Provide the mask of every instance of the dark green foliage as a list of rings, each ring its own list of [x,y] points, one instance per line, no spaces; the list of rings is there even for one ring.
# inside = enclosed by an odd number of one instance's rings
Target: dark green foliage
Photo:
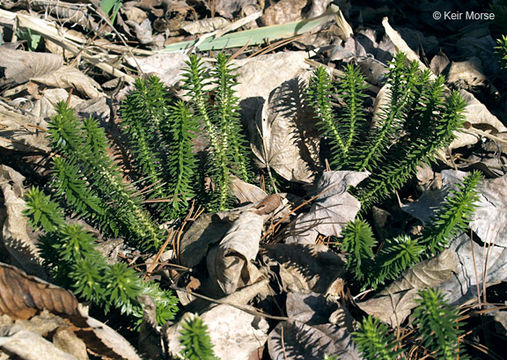
[[[185,360],[215,360],[216,358],[213,351],[213,346],[207,331],[207,327],[198,316],[195,316],[191,319],[186,319],[182,324],[183,329],[181,331],[180,341],[183,348],[181,355]]]
[[[231,169],[234,175],[247,182],[249,181],[249,171],[248,166],[246,141],[243,136],[239,116],[239,101],[235,94],[234,86],[237,86],[237,75],[234,73],[236,69],[231,67],[228,63],[229,58],[223,53],[217,54],[217,63],[211,74],[213,81],[216,85],[215,104],[213,111],[214,122],[219,128],[220,135],[223,139],[224,146],[229,160]]]
[[[225,55],[221,54],[217,58],[217,64],[211,73],[207,71],[201,59],[194,55],[190,55],[184,75],[184,86],[191,98],[191,103],[205,127],[210,143],[208,156],[210,176],[213,182],[213,189],[210,194],[208,207],[214,210],[225,210],[230,206],[231,200],[230,186],[233,176],[237,176],[247,181],[249,177],[245,141],[241,133],[241,125],[239,121],[239,109],[238,100],[234,95],[233,87],[236,83],[236,76],[232,74],[233,70],[227,63],[228,59]],[[204,90],[204,86],[211,83],[216,87],[214,101],[215,105],[211,105],[211,92]]]
[[[501,67],[505,70],[507,70],[507,36],[503,35],[502,36],[502,37],[496,40],[498,45],[495,48],[498,56],[500,60]],[[507,13],[507,8],[506,10],[506,15]]]
[[[428,247],[431,254],[438,253],[448,246],[449,241],[456,237],[459,233],[467,230],[469,222],[475,209],[475,203],[479,200],[479,195],[477,189],[479,182],[482,178],[481,173],[474,171],[464,179],[463,183],[459,184],[456,189],[452,189],[442,205],[437,211],[431,224],[425,228],[420,243]]]
[[[423,246],[419,245],[417,239],[413,239],[406,235],[387,240],[376,259],[376,271],[370,274],[369,281],[372,286],[376,287],[384,284],[386,280],[394,280],[398,278],[400,274],[410,266],[415,264],[421,260],[421,256],[424,250]]]
[[[347,224],[342,233],[342,248],[347,254],[347,270],[352,271],[352,272],[357,280],[362,280],[374,255],[373,250],[377,243],[370,226],[366,221],[358,219]]]
[[[364,318],[357,332],[353,333],[353,339],[365,360],[395,360],[400,354],[400,350],[398,349],[399,343],[392,334],[387,325],[369,316]]]
[[[127,134],[130,141],[130,150],[134,153],[133,162],[138,172],[143,178],[142,185],[151,187],[150,198],[167,199],[170,195],[163,184],[169,179],[168,166],[168,152],[167,145],[171,140],[169,132],[170,124],[168,117],[169,106],[168,101],[169,96],[162,82],[156,76],[152,76],[147,79],[137,79],[135,83],[135,89],[126,97],[121,106],[121,112],[123,132]],[[164,218],[171,209],[162,202],[158,207]]]
[[[466,230],[475,208],[475,204],[478,199],[477,186],[482,177],[479,172],[472,172],[464,181],[449,193],[441,207],[437,210],[432,222],[425,227],[421,236],[413,238],[407,235],[402,235],[386,241],[372,262],[372,251],[376,243],[370,227],[364,220],[358,220],[348,223],[342,234],[342,246],[347,254],[347,267],[352,273],[356,282],[364,288],[371,287],[376,288],[383,285],[388,281],[395,280],[408,268],[416,264],[425,258],[431,257],[445,249],[451,240],[455,238],[461,232]]]
[[[454,360],[458,358],[463,359],[468,358],[462,352],[459,346],[458,337],[462,332],[458,326],[458,309],[449,305],[445,300],[443,294],[438,290],[429,289],[419,291],[420,298],[416,300],[419,304],[414,311],[414,320],[413,324],[417,329],[424,347],[430,352],[434,358],[445,360]]]
[[[434,155],[438,149],[448,145],[454,138],[454,131],[462,125],[465,102],[457,92],[452,92],[447,98],[443,98],[444,86],[444,79],[440,77],[433,81],[427,82],[425,88],[414,92],[414,98],[419,100],[410,109],[406,108],[402,111],[407,117],[403,119],[403,127],[405,135],[398,139],[396,144],[390,148],[390,152],[383,156],[385,163],[380,165],[373,171],[372,175],[361,184],[358,195],[361,202],[363,211],[369,208],[374,204],[384,199],[390,194],[404,185],[415,173],[418,165],[424,162],[428,163],[433,161]],[[429,75],[423,73],[416,77],[415,83],[422,84]]]
[[[354,190],[355,195],[360,199],[363,213],[376,203],[383,200],[406,183],[414,174],[418,165],[424,162],[431,162],[437,150],[449,144],[453,139],[453,132],[462,125],[465,104],[456,91],[446,96],[443,76],[431,81],[429,71],[420,72],[416,61],[407,65],[406,55],[398,53],[390,64],[387,82],[389,92],[387,103],[378,113],[370,130],[365,131],[363,103],[365,87],[364,79],[357,68],[349,65],[344,69],[344,74],[339,81],[337,94],[345,104],[339,117],[335,119],[331,103],[331,98],[333,87],[324,68],[317,69],[309,85],[309,102],[314,110],[323,133],[331,139],[332,164],[334,168],[343,170],[369,171],[373,173]]]
[[[382,108],[375,125],[365,139],[366,143],[360,150],[357,164],[353,167],[359,171],[368,170],[373,173],[378,167],[383,166],[383,162],[387,149],[401,128],[402,124],[402,115],[407,100],[410,99],[418,68],[417,64],[414,62],[407,66],[405,64],[407,60],[403,53],[398,53],[390,65],[390,70],[387,76],[387,83],[389,86],[389,95],[387,105]]]
[[[462,333],[458,325],[458,309],[448,304],[439,290],[427,289],[418,291],[420,298],[415,300],[418,304],[413,313],[415,333],[408,338],[410,342],[421,342],[426,351],[431,354],[432,359],[452,360],[469,358],[459,346],[458,338]],[[365,360],[385,359],[383,360],[405,359],[407,354],[401,352],[402,345],[393,335],[393,331],[385,324],[369,316],[364,318],[357,332],[353,334],[353,338]]]
[[[40,239],[42,244],[41,253],[45,260],[45,264],[50,271],[55,281],[60,285],[74,288],[75,293],[84,299],[104,308],[107,313],[110,307],[114,307],[124,313],[138,317],[142,317],[142,307],[136,298],[140,295],[148,294],[153,297],[157,306],[157,317],[161,323],[173,318],[177,310],[177,299],[169,292],[162,292],[156,284],[143,282],[135,272],[124,264],[118,263],[110,265],[105,258],[95,247],[95,238],[78,224],[67,224],[64,220],[63,213],[59,206],[37,188],[33,188],[26,195],[27,208],[24,213],[28,218],[33,227],[46,233]]]
[[[28,217],[29,224],[34,228],[44,228],[48,232],[54,231],[65,223],[64,218],[62,214],[60,213],[58,205],[50,200],[49,196],[46,196],[39,188],[33,188],[27,193],[26,198],[27,207],[24,211],[23,214]]]
[[[330,78],[324,67],[320,67],[315,70],[314,75],[311,80],[307,91],[309,102],[316,114],[318,120],[318,124],[323,133],[332,140],[332,154],[331,165],[338,169],[345,169],[352,163],[351,152],[353,156],[353,147],[357,146],[360,129],[364,126],[365,114],[363,103],[366,85],[364,78],[359,69],[349,64],[345,67],[343,76],[339,79],[338,88],[338,94],[343,100],[345,104],[340,115],[336,117],[333,111],[330,94],[332,93],[333,89]]]
[[[169,181],[169,187],[172,198],[170,205],[171,217],[174,218],[181,216],[186,210],[189,204],[188,200],[194,196],[193,183],[196,173],[196,160],[192,150],[192,141],[198,129],[198,125],[184,102],[178,101],[174,106],[170,107],[170,129],[171,142],[169,148],[170,154],[168,164],[170,180]]]
[[[65,199],[77,214],[90,221],[98,223],[103,231],[117,234],[120,229],[131,243],[139,244],[144,248],[158,247],[161,241],[161,233],[149,214],[141,205],[141,199],[135,195],[133,189],[123,181],[120,169],[109,157],[106,150],[107,140],[103,131],[95,120],[90,118],[84,121],[79,120],[65,103],[60,102],[57,107],[57,113],[49,123],[49,131],[52,147],[61,159],[53,161],[53,171],[56,178],[55,183],[58,194]]]

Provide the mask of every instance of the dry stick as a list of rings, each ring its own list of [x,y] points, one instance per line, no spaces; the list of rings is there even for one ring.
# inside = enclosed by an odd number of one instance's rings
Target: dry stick
[[[226,301],[218,299],[214,299],[210,297],[194,292],[185,288],[182,288],[175,285],[171,285],[170,288],[176,291],[183,291],[191,295],[204,300],[215,303],[219,304],[228,305],[236,308],[242,311],[244,311],[252,315],[259,316],[276,320],[286,321],[290,318],[282,316],[278,316],[267,314],[257,310],[252,310],[251,308],[233,303],[229,303]]]
[[[285,45],[302,37],[305,34],[301,34],[288,39],[284,39],[280,40],[261,49],[248,56],[247,58],[250,58],[254,57],[258,55],[262,55],[275,50],[280,47]]]
[[[470,236],[471,248],[473,263],[475,276],[476,280],[477,294],[477,298],[479,307],[482,307],[481,300],[480,292],[479,279],[476,263],[474,249],[473,232],[471,228],[470,231]]]
[[[286,349],[285,351],[284,334],[284,328],[282,324],[281,329],[281,340],[282,348],[284,356],[284,359],[287,360]]]
[[[281,219],[271,226],[268,230],[262,237],[260,241],[262,241],[272,232],[275,227],[279,225],[289,216],[293,214],[302,207],[309,203],[317,198],[325,192],[331,188],[328,188],[323,190],[309,199],[299,205],[295,208],[289,211],[289,213],[281,218]]]
[[[146,274],[145,279],[146,280],[150,277],[153,271],[157,265],[160,258],[162,254],[167,246],[173,235],[174,231],[175,230],[171,229],[170,232],[162,246],[159,250],[154,260],[150,266]]]
[[[497,224],[496,223],[493,226],[492,230],[491,228],[492,237],[493,241],[490,243],[488,242],[488,247],[484,263],[483,278],[483,299],[486,304],[487,301],[486,294],[486,290],[487,286],[486,285],[487,281],[488,263],[490,251],[495,245],[497,237],[498,236],[495,236]],[[488,226],[488,233],[489,235],[490,226]],[[486,239],[489,240],[489,236]],[[500,230],[499,228],[498,233]]]

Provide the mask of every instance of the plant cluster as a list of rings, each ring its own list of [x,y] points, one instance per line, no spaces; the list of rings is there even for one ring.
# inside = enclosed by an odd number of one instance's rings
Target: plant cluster
[[[250,178],[246,142],[241,132],[241,125],[239,119],[239,104],[233,88],[237,82],[234,70],[228,62],[227,56],[221,53],[217,55],[216,65],[211,71],[207,70],[201,59],[192,54],[187,63],[188,68],[184,75],[184,87],[191,99],[191,104],[205,126],[210,144],[208,150],[207,157],[206,175],[212,179],[214,190],[209,193],[205,202],[209,204],[212,210],[224,210],[230,206],[231,198],[230,186],[233,175],[247,182]]]
[[[504,70],[507,70],[507,36],[503,35],[502,34],[501,38],[497,39],[497,45],[495,48],[497,54],[499,58],[501,66]]]
[[[193,318],[185,320],[182,324],[183,329],[181,331],[180,342],[183,348],[181,355],[185,360],[216,360],[213,349],[213,345],[209,336],[207,327],[198,316],[194,316]]]
[[[122,313],[141,318],[144,310],[136,297],[148,294],[155,300],[157,319],[162,324],[174,317],[178,309],[177,305],[178,301],[170,292],[161,290],[155,282],[143,282],[137,273],[125,264],[119,263],[110,264],[106,258],[96,249],[94,236],[77,224],[70,224],[66,222],[62,210],[56,202],[36,188],[32,188],[26,195],[27,208],[25,214],[33,228],[45,232],[40,238],[41,244],[41,255],[44,259],[44,265],[49,269],[54,279],[59,285],[69,288],[73,288],[75,293],[84,299],[104,308],[107,313],[110,308],[116,308]]]
[[[123,170],[110,156],[107,137],[97,121],[92,118],[81,120],[64,101],[57,105],[56,114],[49,122],[49,135],[53,156],[51,163],[52,178],[49,197],[36,187],[27,194],[27,209],[25,213],[34,227],[45,232],[41,239],[42,255],[56,282],[64,286],[71,286],[80,297],[106,309],[116,308],[125,314],[142,315],[142,307],[136,297],[145,294],[151,295],[156,302],[158,320],[162,322],[173,317],[176,311],[176,299],[168,292],[160,290],[156,284],[143,282],[135,272],[122,263],[110,265],[96,249],[94,237],[79,225],[66,223],[64,214],[76,216],[97,227],[107,236],[121,236],[131,245],[150,251],[158,248],[166,235],[159,224],[168,219],[178,219],[188,210],[190,200],[196,195],[194,183],[198,181],[197,162],[192,145],[197,133],[204,127],[210,141],[207,161],[213,171],[206,175],[212,178],[212,188],[202,198],[210,209],[225,210],[231,203],[230,185],[233,175],[248,181],[249,175],[245,141],[241,134],[238,102],[233,89],[236,79],[225,55],[219,54],[214,70],[208,71],[197,56],[191,56],[184,76],[189,102],[175,101],[157,77],[136,80],[132,91],[121,105],[122,131],[128,140],[131,165],[134,170],[127,179]],[[146,200],[150,200],[150,209],[145,206]],[[208,86],[214,87],[213,95]]]
[[[443,204],[435,213],[431,223],[424,228],[421,236],[413,237],[406,235],[402,235],[386,241],[379,253],[373,256],[373,252],[377,244],[370,226],[364,219],[357,219],[347,225],[343,232],[340,247],[346,252],[347,260],[347,267],[351,272],[357,282],[363,284],[364,288],[371,286],[375,288],[382,285],[387,281],[397,279],[404,270],[424,259],[432,256],[440,252],[448,246],[449,242],[461,232],[466,230],[474,210],[474,204],[478,199],[477,186],[481,178],[480,172],[472,172],[465,180],[454,189],[451,189]]]
[[[345,104],[336,114],[331,104],[333,85],[325,69],[321,67],[316,70],[309,84],[308,93],[309,102],[314,110],[319,125],[332,142],[331,149],[331,163],[336,170],[370,171],[371,175],[358,186],[356,193],[361,202],[363,212],[379,201],[383,200],[405,184],[408,179],[415,174],[417,166],[423,162],[431,162],[437,150],[449,144],[454,138],[453,132],[461,126],[463,119],[464,102],[457,92],[445,93],[444,78],[440,76],[435,80],[431,80],[429,70],[420,71],[416,62],[408,64],[404,53],[398,53],[390,64],[390,69],[387,75],[388,94],[386,103],[375,117],[373,126],[368,126],[363,102],[366,88],[364,77],[356,66],[349,65],[344,68],[344,74],[340,79],[336,91]]]
[[[463,348],[459,346],[459,337],[462,332],[459,328],[458,319],[458,309],[448,304],[439,290],[427,289],[419,291],[418,305],[413,312],[413,325],[416,330],[414,334],[404,341],[404,343],[412,343],[422,347],[426,353],[436,359],[451,360],[468,358],[463,352]],[[378,320],[369,316],[364,318],[357,332],[353,334],[354,340],[365,359],[370,360],[378,359],[387,360],[393,360],[408,357],[404,354],[401,341],[395,337],[392,330]]]

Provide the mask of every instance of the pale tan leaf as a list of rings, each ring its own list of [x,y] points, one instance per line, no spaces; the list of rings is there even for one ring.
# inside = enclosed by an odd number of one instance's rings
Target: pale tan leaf
[[[2,61],[0,66],[3,70],[4,78],[0,82],[0,86],[6,83],[12,82],[16,84],[23,83],[34,77],[42,76],[54,72],[63,66],[63,58],[57,55],[46,53],[40,53],[9,49],[5,47],[0,47],[0,58]]]
[[[325,236],[339,236],[346,223],[354,219],[361,206],[360,202],[353,196],[346,191],[349,186],[354,187],[370,175],[366,172],[340,171],[330,171],[324,173],[319,180],[315,192],[319,195],[309,211],[299,216],[292,224],[290,230],[290,235],[285,239],[286,243],[301,243],[310,244],[314,243],[319,233]]]
[[[0,236],[1,246],[5,249],[12,261],[31,273],[36,273],[45,278],[45,272],[41,265],[43,261],[40,257],[37,247],[37,239],[33,234],[28,232],[27,218],[22,213],[26,206],[24,199],[24,189],[23,182],[26,178],[11,168],[5,165],[0,165],[0,189],[6,211],[6,217],[2,224],[0,220]]]
[[[421,262],[412,268],[404,272],[400,278],[382,291],[375,297],[366,301],[356,304],[365,312],[394,327],[399,326],[410,314],[413,308],[417,306],[415,300],[417,297],[417,292],[422,289],[437,287],[445,281],[451,278],[452,274],[458,272],[458,266],[457,257],[454,251],[447,249],[434,258],[427,260]]]
[[[217,357],[222,360],[244,360],[249,359],[251,354],[255,352],[266,342],[269,325],[265,319],[251,314],[229,305],[222,304],[212,308],[199,316],[207,326],[211,341],[214,347],[214,352]],[[182,348],[179,339],[183,321],[195,316],[187,312],[179,322],[166,330],[164,334],[164,337],[168,345],[168,350],[169,354],[175,356],[181,352]]]
[[[224,294],[232,294],[237,288],[253,283],[259,278],[260,274],[251,262],[256,256],[259,250],[259,244],[266,216],[257,214],[253,211],[244,211],[233,224],[221,241],[218,248],[213,249],[208,253],[207,260],[207,266],[209,275],[212,281],[222,290]]]
[[[101,95],[100,86],[97,82],[76,68],[69,66],[64,66],[55,71],[42,76],[35,76],[31,77],[32,81],[44,84],[48,86],[64,88],[65,89],[73,88],[83,94],[91,98],[99,97]]]

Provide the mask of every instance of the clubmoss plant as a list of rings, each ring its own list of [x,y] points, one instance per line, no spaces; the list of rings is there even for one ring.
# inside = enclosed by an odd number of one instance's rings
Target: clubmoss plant
[[[181,355],[185,360],[217,360],[214,354],[213,347],[209,336],[207,327],[198,316],[195,316],[191,319],[186,319],[182,325],[183,328],[180,333],[180,342],[183,347]]]
[[[91,118],[81,121],[75,115],[73,109],[69,108],[66,103],[60,102],[57,106],[57,114],[49,121],[49,133],[52,149],[60,159],[53,161],[54,186],[57,190],[57,194],[80,216],[87,220],[100,226],[102,231],[117,235],[119,231],[126,235],[127,240],[132,244],[140,246],[145,249],[156,248],[161,244],[161,232],[149,213],[142,206],[142,199],[135,193],[135,189],[124,181],[121,170],[111,159],[107,153],[107,140],[103,130],[95,120]]]
[[[357,219],[347,224],[342,234],[341,245],[347,256],[347,269],[351,271],[356,282],[360,284],[365,288],[370,286],[376,288],[384,284],[388,281],[397,279],[403,271],[424,259],[438,254],[448,246],[450,241],[462,232],[466,230],[473,214],[478,197],[477,188],[482,175],[478,172],[473,172],[463,180],[456,188],[451,190],[441,206],[436,212],[430,224],[425,227],[421,236],[413,237],[406,235],[401,235],[392,239],[386,240],[378,254],[372,259],[373,250],[377,242],[369,225],[366,221]]]
[[[398,348],[399,344],[390,330],[386,324],[382,323],[378,320],[369,316],[364,318],[357,332],[353,333],[354,342],[357,344],[359,350],[366,360],[393,360],[397,359],[401,352]]]
[[[424,162],[431,162],[437,150],[449,144],[453,139],[453,132],[461,126],[463,119],[464,102],[456,91],[446,95],[443,76],[431,81],[429,71],[420,71],[416,62],[408,63],[404,53],[398,53],[390,64],[387,80],[389,93],[387,103],[377,114],[371,129],[366,129],[363,101],[366,95],[364,78],[356,67],[349,65],[345,67],[344,74],[338,81],[337,94],[345,104],[336,117],[331,102],[333,87],[326,71],[322,68],[316,69],[308,89],[309,104],[313,107],[317,120],[325,135],[331,139],[331,164],[338,170],[370,171],[371,175],[356,188],[355,193],[362,203],[362,213],[387,197],[402,186],[415,173],[417,166]]]
[[[458,338],[462,332],[459,328],[458,319],[458,309],[448,304],[439,290],[427,289],[418,291],[419,296],[416,300],[418,304],[413,313],[415,333],[402,341],[406,343],[413,342],[420,342],[427,353],[434,359],[452,360],[461,359],[468,359],[467,355],[463,353],[463,347],[460,348]],[[364,318],[357,332],[353,333],[353,338],[365,360],[374,360],[379,359],[386,360],[405,359],[409,355],[404,352],[403,343],[396,339],[393,334],[393,330],[378,320],[369,316]]]
[[[502,34],[501,38],[497,39],[497,46],[495,47],[496,53],[500,61],[500,64],[502,68],[506,71],[507,71],[507,36],[503,35]]]
[[[56,202],[37,188],[32,188],[26,195],[27,208],[24,212],[33,228],[44,232],[40,239],[41,243],[41,254],[44,259],[46,267],[50,270],[54,280],[61,286],[73,288],[74,292],[81,298],[105,309],[106,314],[111,308],[116,308],[122,313],[136,317],[141,319],[143,312],[142,305],[138,302],[137,297],[146,294],[152,296],[157,306],[157,318],[161,324],[168,320],[173,318],[178,309],[177,305],[178,301],[170,292],[161,290],[156,283],[142,281],[136,272],[122,263],[110,264],[106,259],[95,247],[95,237],[77,224],[69,224],[64,220],[63,212]]]
[[[204,124],[210,142],[209,151],[209,163],[210,175],[215,189],[210,194],[209,207],[214,210],[223,210],[229,207],[231,202],[231,192],[230,187],[232,176],[236,176],[246,181],[249,179],[249,170],[246,152],[246,142],[240,131],[238,99],[234,95],[233,87],[236,83],[236,77],[233,73],[233,69],[227,64],[228,59],[224,54],[218,54],[215,69],[209,72],[200,58],[194,55],[190,55],[184,75],[184,87],[191,99],[191,104]],[[216,94],[212,100],[212,91],[204,88],[213,87]]]
[[[459,317],[457,308],[449,305],[445,300],[443,293],[436,289],[428,289],[419,291],[418,305],[413,314],[414,318],[413,324],[420,335],[421,342],[427,350],[434,358],[446,360],[465,359],[469,359],[463,352],[463,346],[460,347],[458,338],[462,332],[459,328],[458,319]]]

